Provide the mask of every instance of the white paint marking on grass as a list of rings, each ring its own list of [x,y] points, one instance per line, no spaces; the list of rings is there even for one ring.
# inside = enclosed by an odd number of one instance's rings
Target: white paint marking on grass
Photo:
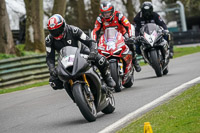
[[[189,87],[189,85],[196,83],[199,81],[200,81],[200,77],[198,77],[194,79],[181,85],[165,94],[151,102],[147,104],[142,107],[131,113],[130,113],[124,117],[107,127],[99,132],[100,133],[107,133],[114,132],[121,127],[129,122],[135,118],[136,118],[137,115],[142,114],[140,113],[146,111],[144,110],[148,110],[150,109],[161,102],[162,102],[166,100],[170,97],[173,96],[173,95],[187,87]]]

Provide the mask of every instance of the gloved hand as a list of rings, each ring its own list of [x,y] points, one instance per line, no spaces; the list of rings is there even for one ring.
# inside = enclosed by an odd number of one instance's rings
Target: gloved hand
[[[97,55],[98,55],[98,51],[96,49],[92,49],[94,50],[91,50],[89,56],[88,55],[88,60],[95,60]]]
[[[50,75],[56,77],[57,77],[57,73],[56,68],[53,68],[48,71],[50,71]]]
[[[136,44],[137,43],[141,42],[142,38],[141,36],[137,36],[135,40],[136,40]]]
[[[50,86],[51,86],[54,90],[61,89],[64,87],[63,84],[63,83],[58,77],[50,76],[49,81]]]
[[[164,35],[168,35],[169,34],[169,30],[164,30],[162,31]]]
[[[129,37],[131,38],[125,38],[125,40],[124,40],[126,44],[130,46],[130,45],[134,45],[136,42],[135,38],[133,37]]]

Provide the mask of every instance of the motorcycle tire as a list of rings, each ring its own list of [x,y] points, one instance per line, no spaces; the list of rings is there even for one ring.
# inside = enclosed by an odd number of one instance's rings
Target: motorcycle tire
[[[119,74],[118,66],[117,62],[112,62],[111,61],[110,66],[111,70],[110,68],[111,75],[116,84],[115,88],[114,86],[115,92],[120,92],[122,87],[121,84],[121,80]]]
[[[154,69],[157,76],[157,77],[161,77],[163,75],[162,70],[161,63],[160,65],[160,60],[158,54],[156,50],[152,50],[154,51],[150,51],[150,58],[148,58],[152,61],[150,61],[153,68]]]
[[[84,90],[82,85],[78,83],[74,85],[73,88],[73,95],[76,103],[80,111],[84,117],[87,121],[91,122],[96,120],[97,114],[96,108],[93,100],[92,102],[87,99],[87,96],[85,90]]]
[[[105,114],[109,114],[113,112],[114,112],[115,108],[115,101],[113,93],[109,92],[109,94],[107,94],[106,100],[110,101],[109,102],[109,104],[101,111]]]

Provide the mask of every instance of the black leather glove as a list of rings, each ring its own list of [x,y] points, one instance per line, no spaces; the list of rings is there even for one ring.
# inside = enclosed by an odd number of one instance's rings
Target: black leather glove
[[[98,55],[98,51],[96,49],[92,49],[94,50],[91,50],[89,56],[88,55],[88,60],[95,60],[97,55]]]
[[[169,30],[164,30],[161,32],[165,35],[168,35],[169,34]]]
[[[135,44],[136,42],[136,40],[132,37],[130,38],[125,38],[125,40],[124,40],[127,45],[130,46]]]
[[[48,71],[50,71],[50,75],[56,77],[57,76],[57,72],[56,68],[53,68]]]
[[[50,86],[51,86],[54,90],[61,89],[64,87],[63,84],[63,83],[58,77],[50,76],[49,81]]]
[[[136,43],[137,43],[141,42],[142,38],[141,36],[137,36],[136,39]]]

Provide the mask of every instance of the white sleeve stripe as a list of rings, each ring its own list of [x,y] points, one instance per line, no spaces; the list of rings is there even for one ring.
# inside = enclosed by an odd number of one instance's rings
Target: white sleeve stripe
[[[46,50],[49,54],[51,52],[51,48],[50,47],[46,47]]]
[[[82,40],[86,40],[86,36],[88,36],[84,33],[82,33],[80,37]]]

